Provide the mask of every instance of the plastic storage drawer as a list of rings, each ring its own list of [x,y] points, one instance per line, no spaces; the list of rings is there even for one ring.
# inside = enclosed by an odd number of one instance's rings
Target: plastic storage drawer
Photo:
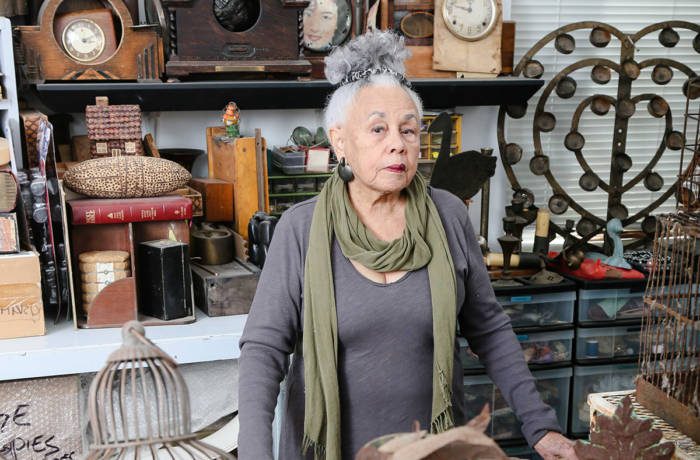
[[[570,429],[572,434],[583,434],[589,432],[590,418],[590,410],[587,400],[588,394],[615,391],[630,390],[634,389],[634,381],[638,371],[636,362],[627,364],[616,364],[589,366],[574,366],[573,388]]]
[[[500,296],[496,298],[511,319],[512,327],[516,328],[523,327],[541,327],[557,325],[573,324],[574,308],[576,297],[576,291],[541,294]]]
[[[465,402],[465,418],[469,420],[479,414],[485,404],[488,403],[492,411],[491,421],[485,433],[496,440],[519,439],[523,437],[520,428],[521,424],[502,396],[500,391],[492,382],[487,375],[464,376]],[[555,409],[561,427],[565,428],[568,415],[568,408],[570,381],[572,369],[568,367],[556,369],[535,371],[533,375],[536,380],[536,386],[543,400]]]
[[[287,174],[290,175],[303,174],[305,170],[306,153],[302,150],[297,151],[283,152],[275,148],[272,151],[272,165]]]
[[[632,359],[638,357],[640,349],[640,340],[641,326],[620,326],[616,327],[588,328],[576,328],[576,362],[594,362],[594,361],[615,359],[619,360],[624,359]]]
[[[635,321],[639,321],[643,315],[644,305],[643,300],[644,294],[644,290],[634,291],[627,289],[596,289],[592,290],[580,289],[578,295],[578,324],[593,324],[603,322],[620,321],[624,320]]]
[[[526,362],[530,365],[546,365],[566,363],[572,361],[572,348],[574,336],[574,332],[571,328],[570,330],[562,330],[522,334],[515,334],[523,350]],[[478,369],[483,367],[476,354],[471,351],[466,340],[460,337],[459,339],[460,347],[460,356],[465,370]]]

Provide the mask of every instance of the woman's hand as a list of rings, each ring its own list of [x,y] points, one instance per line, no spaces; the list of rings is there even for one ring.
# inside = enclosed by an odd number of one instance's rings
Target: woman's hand
[[[550,431],[535,444],[534,448],[540,456],[542,456],[544,460],[554,460],[559,459],[576,460],[577,457],[573,448],[574,444],[574,441],[568,439],[559,433]]]

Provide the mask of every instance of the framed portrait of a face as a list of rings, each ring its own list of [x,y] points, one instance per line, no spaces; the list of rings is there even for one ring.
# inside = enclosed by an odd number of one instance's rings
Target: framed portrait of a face
[[[303,34],[302,45],[308,50],[318,52],[325,52],[344,42],[351,32],[352,14],[349,0],[310,0],[308,6],[304,9],[302,17],[303,21]]]

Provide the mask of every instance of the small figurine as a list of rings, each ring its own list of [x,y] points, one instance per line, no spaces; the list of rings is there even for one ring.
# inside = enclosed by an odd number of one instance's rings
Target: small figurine
[[[240,119],[240,111],[235,102],[229,102],[226,106],[223,113],[222,117],[222,121],[226,129],[227,137],[233,139],[240,137],[239,123]]]

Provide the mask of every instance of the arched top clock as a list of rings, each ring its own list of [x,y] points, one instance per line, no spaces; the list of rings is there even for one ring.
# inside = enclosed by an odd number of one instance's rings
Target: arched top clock
[[[24,74],[29,83],[60,80],[130,80],[147,81],[160,79],[164,68],[163,44],[157,26],[134,26],[134,21],[128,9],[122,0],[101,0],[105,8],[63,11],[62,5],[64,0],[46,0],[39,11],[38,25],[17,27],[23,61]]]

